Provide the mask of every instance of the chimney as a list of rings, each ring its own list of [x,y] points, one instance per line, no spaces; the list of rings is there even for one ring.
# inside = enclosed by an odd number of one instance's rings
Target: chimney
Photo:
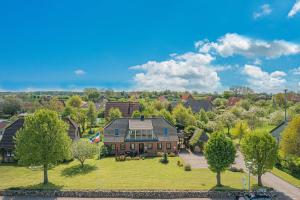
[[[141,115],[141,119],[140,117],[141,121],[144,121],[144,117],[145,119],[144,115]]]

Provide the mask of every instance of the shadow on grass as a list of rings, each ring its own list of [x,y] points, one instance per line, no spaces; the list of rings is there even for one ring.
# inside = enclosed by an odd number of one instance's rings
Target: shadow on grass
[[[89,173],[97,169],[97,167],[93,165],[85,164],[84,167],[81,167],[81,165],[78,165],[74,166],[64,169],[61,173],[62,176],[70,177],[80,175],[84,175]]]
[[[31,185],[19,187],[13,187],[7,189],[9,190],[60,190],[64,187],[61,185],[57,185],[53,183],[50,182],[47,184],[40,183],[35,185]]]
[[[228,186],[223,185],[221,186],[215,186],[210,189],[210,191],[243,191],[243,189],[236,188]]]

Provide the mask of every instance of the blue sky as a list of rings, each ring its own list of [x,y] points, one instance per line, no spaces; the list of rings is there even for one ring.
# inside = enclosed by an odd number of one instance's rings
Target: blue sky
[[[233,85],[247,85],[258,91],[275,92],[286,88],[296,91],[300,91],[300,1],[292,0],[255,1],[241,0],[202,0],[170,0],[118,0],[102,1],[98,0],[80,1],[54,1],[12,0],[0,2],[0,91],[63,90],[80,90],[86,87],[108,88],[122,90],[187,90],[204,92],[221,91]]]

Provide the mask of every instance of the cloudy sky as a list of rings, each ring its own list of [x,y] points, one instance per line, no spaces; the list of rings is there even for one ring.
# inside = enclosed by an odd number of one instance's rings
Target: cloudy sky
[[[204,92],[222,91],[236,85],[249,86],[257,91],[276,92],[288,88],[289,90],[300,91],[300,0],[274,0],[270,1],[254,0],[211,0],[180,0],[164,1],[160,0],[102,1],[98,0],[80,1],[53,0],[43,1],[38,0],[20,1],[13,0],[0,2],[0,91],[64,90],[80,90],[86,87],[108,88],[122,90],[186,90]]]

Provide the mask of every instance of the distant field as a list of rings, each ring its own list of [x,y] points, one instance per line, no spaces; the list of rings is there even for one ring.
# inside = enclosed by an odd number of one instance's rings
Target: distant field
[[[122,162],[117,162],[112,158],[106,158],[102,160],[89,160],[83,172],[79,170],[79,162],[75,161],[66,164],[62,164],[54,168],[49,171],[49,181],[52,183],[45,187],[41,185],[42,179],[42,172],[40,169],[32,170],[28,168],[14,165],[0,165],[0,189],[17,188],[46,188],[69,189],[117,189],[136,190],[149,189],[172,190],[206,190],[213,189],[216,183],[215,174],[208,169],[194,169],[189,172],[185,172],[182,167],[178,167],[176,163],[179,158],[172,157],[167,165],[159,163],[159,158],[155,158],[143,160],[134,160]],[[222,175],[222,183],[226,186],[222,189],[243,189],[243,178],[248,176],[243,173],[225,171]]]

